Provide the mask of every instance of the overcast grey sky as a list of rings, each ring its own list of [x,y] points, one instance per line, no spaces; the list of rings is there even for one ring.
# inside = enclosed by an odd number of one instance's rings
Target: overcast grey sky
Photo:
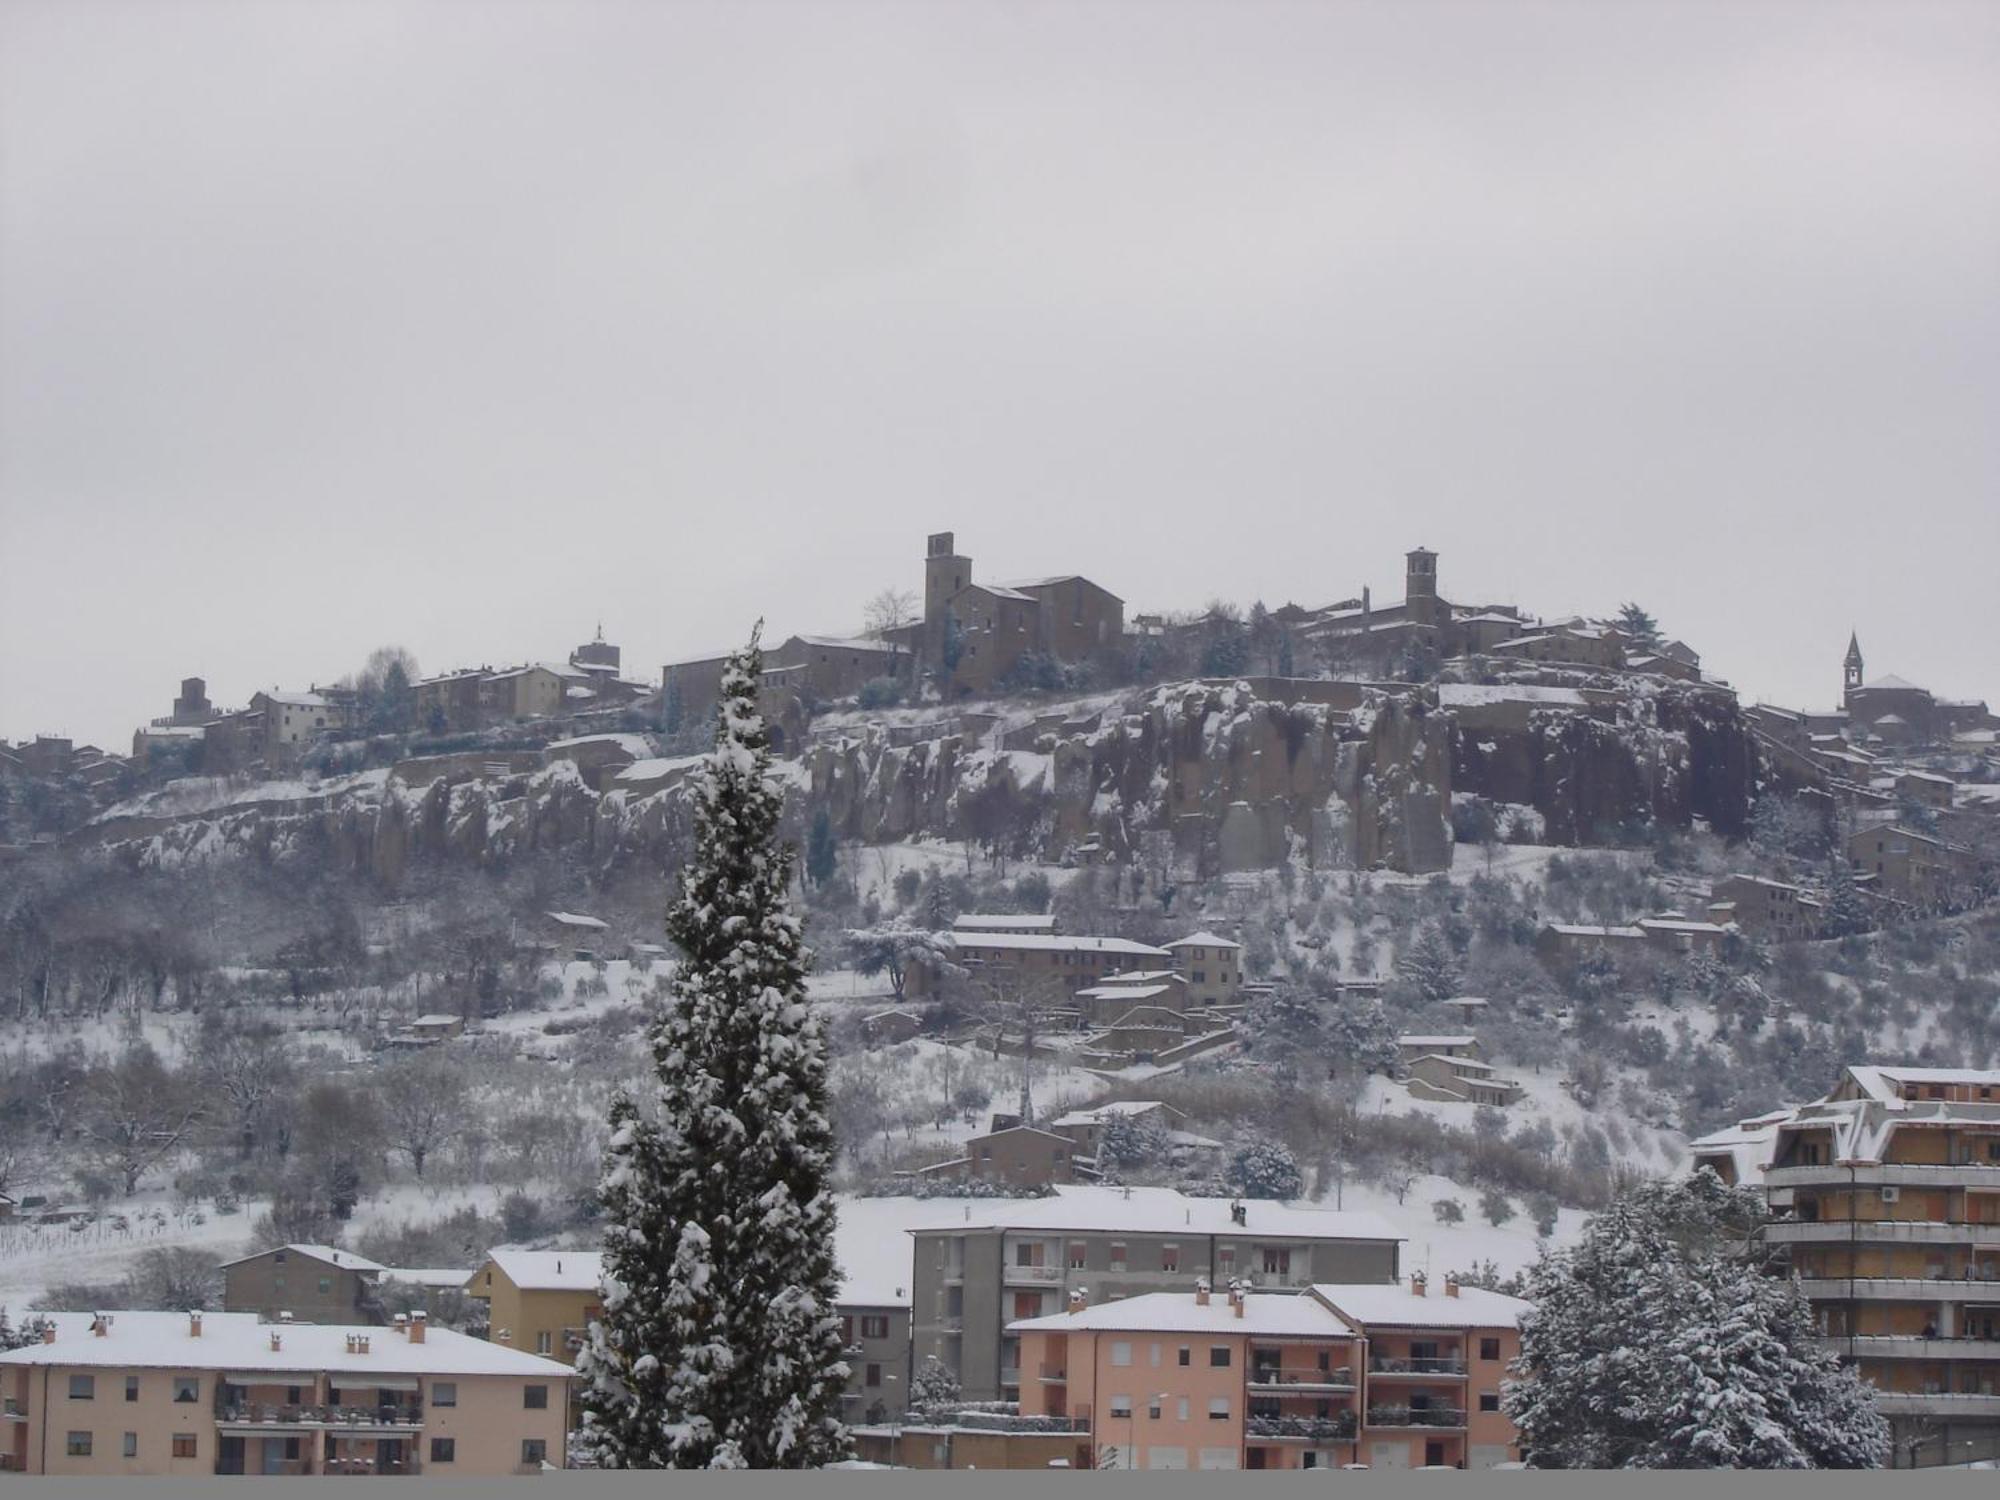
[[[1879,673],[2000,700],[1994,604],[2000,525],[2000,7],[1992,4],[1320,5],[194,3],[0,0],[0,737],[64,731],[116,749],[196,671],[219,703],[352,671],[377,644],[404,643],[426,670],[562,655],[602,621],[633,673],[740,637],[760,611],[775,633],[853,629],[866,595],[918,581],[924,532],[953,528],[983,577],[1083,570],[1141,609],[1399,594],[1402,551],[1436,547],[1445,595],[1597,614],[1635,597],[1752,698],[1829,704],[1850,625]]]

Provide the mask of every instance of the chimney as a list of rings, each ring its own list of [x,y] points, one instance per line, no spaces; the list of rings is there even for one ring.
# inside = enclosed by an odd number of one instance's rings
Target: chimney
[[[45,1344],[53,1344],[56,1340],[56,1328],[53,1321],[44,1321],[41,1330],[41,1341]]]
[[[1089,1296],[1087,1287],[1078,1287],[1071,1290],[1069,1294],[1069,1313],[1074,1314],[1079,1313],[1089,1306]]]
[[[407,1335],[409,1321],[407,1315],[399,1312],[394,1316],[393,1325],[397,1332]]]
[[[408,1334],[410,1343],[417,1344],[425,1342],[427,1327],[427,1313],[420,1310],[412,1314]]]
[[[513,1335],[511,1329],[503,1327],[495,1331],[493,1335],[493,1341],[507,1345],[511,1345]]]
[[[1460,1293],[1460,1283],[1455,1273],[1448,1273],[1444,1285],[1444,1295],[1450,1298],[1457,1298]]]
[[[280,1352],[282,1348],[282,1332],[277,1328],[273,1328],[269,1335],[269,1346],[272,1352]]]
[[[1239,1319],[1244,1317],[1248,1298],[1240,1288],[1232,1292],[1231,1300],[1234,1316]]]
[[[356,1335],[356,1352],[364,1355],[370,1352],[370,1335]]]
[[[1210,1305],[1210,1284],[1206,1277],[1197,1279],[1195,1291],[1195,1305],[1204,1307]]]
[[[293,1320],[293,1315],[289,1310],[279,1312],[278,1321],[282,1324],[290,1324]]]
[[[1419,1297],[1425,1296],[1427,1288],[1427,1275],[1419,1269],[1410,1276],[1410,1288],[1413,1295]]]
[[[107,1337],[111,1324],[110,1315],[103,1312],[98,1312],[93,1315],[92,1328],[93,1335],[97,1337]]]
[[[189,1333],[191,1338],[198,1338],[202,1336],[203,1328],[203,1319],[201,1310],[191,1310],[189,1314]]]

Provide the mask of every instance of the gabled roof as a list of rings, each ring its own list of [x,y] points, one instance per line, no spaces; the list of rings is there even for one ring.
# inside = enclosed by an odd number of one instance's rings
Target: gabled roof
[[[593,1251],[549,1251],[495,1250],[486,1258],[517,1287],[526,1290],[594,1291],[600,1286],[602,1277],[602,1255]],[[480,1274],[476,1270],[467,1280],[468,1290]]]
[[[1292,1294],[1247,1293],[1240,1317],[1224,1292],[1215,1291],[1204,1306],[1191,1293],[1157,1292],[1105,1302],[1076,1311],[1014,1321],[1007,1326],[1010,1333],[1062,1331],[1231,1333],[1258,1336],[1295,1336],[1352,1337],[1355,1332],[1340,1316],[1315,1299]]]
[[[1167,950],[1121,938],[1084,936],[1005,933],[979,933],[975,934],[945,934],[946,938],[957,946],[1021,951],[1102,952],[1141,958],[1168,958]]]
[[[1875,689],[1910,691],[1927,691],[1918,685],[1893,673],[1863,684],[1857,691],[1863,692]]]
[[[1174,941],[1166,945],[1169,950],[1195,946],[1235,949],[1240,949],[1240,944],[1207,931],[1203,930]]]
[[[1412,1327],[1515,1327],[1533,1305],[1525,1300],[1475,1287],[1461,1286],[1456,1296],[1446,1294],[1442,1281],[1428,1287],[1424,1296],[1415,1295],[1406,1279],[1392,1284],[1314,1284],[1312,1293],[1335,1308],[1345,1319],[1366,1329]]]
[[[1213,1234],[1240,1238],[1397,1241],[1403,1238],[1392,1225],[1375,1213],[1308,1208],[1267,1200],[1244,1201],[1245,1223],[1232,1222],[1229,1199],[1189,1197],[1169,1188],[1061,1185],[1052,1196],[969,1205],[963,1216],[911,1228],[910,1233],[953,1233],[968,1230],[1102,1230],[1106,1232]]]
[[[269,1247],[222,1263],[223,1269],[261,1258],[280,1250],[326,1263],[341,1269],[367,1273],[379,1273],[387,1269],[379,1263],[349,1251],[330,1246],[299,1243],[289,1243],[281,1246]]]

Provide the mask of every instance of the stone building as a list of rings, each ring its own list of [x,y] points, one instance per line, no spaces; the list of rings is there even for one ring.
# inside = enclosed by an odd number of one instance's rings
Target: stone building
[[[1039,652],[1060,661],[1081,662],[1120,645],[1124,637],[1123,600],[1080,574],[1057,575],[1002,584],[976,583],[971,558],[956,551],[954,533],[941,531],[928,537],[925,564],[924,614],[919,631],[925,657],[944,677],[947,693],[986,693],[1008,677],[1028,652]]]

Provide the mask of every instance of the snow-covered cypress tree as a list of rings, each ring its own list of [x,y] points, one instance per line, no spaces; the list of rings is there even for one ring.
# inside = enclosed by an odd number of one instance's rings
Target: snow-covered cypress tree
[[[683,955],[649,1039],[656,1077],[650,1109],[623,1095],[614,1102],[601,1196],[605,1213],[603,1316],[578,1364],[585,1379],[582,1455],[607,1468],[812,1468],[849,1455],[852,1444],[837,1411],[847,1372],[835,1309],[834,1204],[828,1181],[833,1154],[823,1037],[804,993],[806,953],[785,896],[795,852],[776,841],[782,800],[767,780],[770,744],[756,705],[762,653],[755,634],[722,676],[716,742],[695,783],[695,849],[666,928]]]

